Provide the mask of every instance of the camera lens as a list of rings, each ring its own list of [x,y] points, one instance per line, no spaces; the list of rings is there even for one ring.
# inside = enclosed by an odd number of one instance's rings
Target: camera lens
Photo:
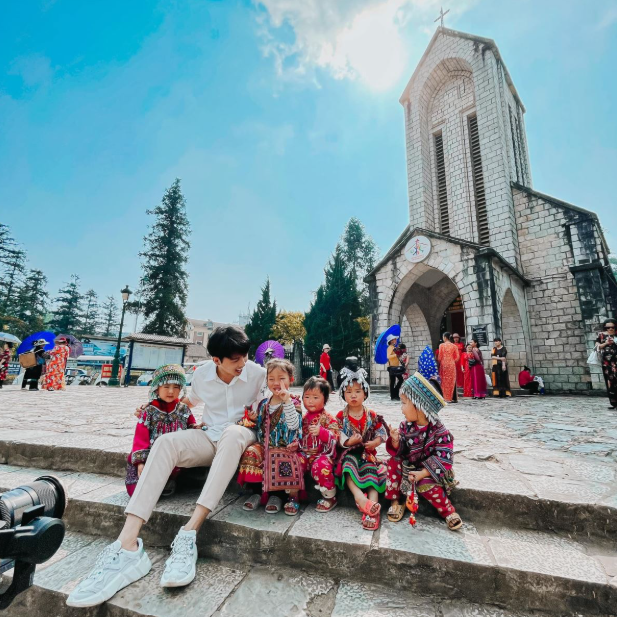
[[[0,527],[12,527],[18,526],[21,522],[24,511],[34,506],[43,505],[45,509],[43,516],[61,518],[67,505],[67,494],[60,480],[52,476],[43,476],[33,481],[1,494],[0,499]]]

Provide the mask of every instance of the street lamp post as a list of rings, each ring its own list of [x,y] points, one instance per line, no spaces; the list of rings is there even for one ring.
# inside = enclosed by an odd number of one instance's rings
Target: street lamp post
[[[120,352],[122,333],[125,314],[126,309],[129,297],[132,293],[127,285],[121,292],[123,301],[120,326],[115,354],[112,366],[112,372],[107,386],[119,387],[120,383],[118,378],[120,361]]]

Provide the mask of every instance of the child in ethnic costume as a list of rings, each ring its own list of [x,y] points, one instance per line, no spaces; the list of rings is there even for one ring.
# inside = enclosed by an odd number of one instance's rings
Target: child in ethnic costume
[[[330,384],[322,377],[310,377],[305,384],[303,391],[303,401],[306,412],[302,421],[302,432],[301,455],[304,459],[305,469],[309,470],[313,479],[317,483],[316,487],[322,494],[322,498],[318,500],[316,508],[317,512],[327,512],[333,509],[337,504],[334,471],[334,461],[336,457],[339,434],[338,422],[324,409],[330,393]]]
[[[388,519],[393,522],[399,522],[404,514],[404,505],[400,503],[401,493],[406,497],[415,490],[435,508],[451,530],[459,529],[462,525],[462,521],[447,496],[455,485],[453,470],[453,437],[439,419],[438,413],[446,404],[435,382],[430,382],[418,372],[405,381],[401,389],[402,412],[405,418],[398,429],[390,427],[390,436],[386,443],[386,448],[392,456],[388,462],[388,474],[386,496],[393,503],[388,511]]]
[[[242,487],[246,483],[258,483],[262,485],[262,496],[255,494],[249,497],[243,505],[245,510],[256,510],[260,504],[266,504],[266,512],[274,514],[280,511],[282,502],[278,496],[268,494],[274,490],[284,490],[288,495],[288,500],[284,507],[285,513],[293,517],[299,513],[298,493],[303,486],[304,461],[299,454],[300,442],[302,438],[302,411],[299,399],[291,396],[289,389],[294,377],[293,365],[287,360],[275,358],[266,364],[268,389],[273,394],[259,403],[257,410],[247,408],[244,419],[239,422],[245,426],[254,423],[258,442],[247,448],[241,458],[238,481]]]
[[[132,450],[128,457],[127,469],[125,482],[128,494],[132,496],[151,449],[157,438],[164,434],[192,428],[202,428],[196,422],[188,406],[181,402],[185,394],[186,377],[182,366],[173,364],[159,367],[154,373],[149,393],[150,403],[142,409],[138,410],[139,420],[136,427]],[[175,467],[162,494],[167,497],[175,492],[175,479],[181,470]]]
[[[347,403],[345,409],[339,412],[336,417],[340,430],[340,444],[344,449],[337,466],[337,483],[340,488],[348,487],[354,496],[357,506],[363,514],[362,519],[363,528],[372,531],[379,527],[381,506],[378,502],[378,494],[384,492],[386,487],[386,467],[377,457],[376,449],[388,438],[387,425],[383,418],[365,407],[364,403],[370,392],[364,369],[346,366],[341,372],[342,383],[340,389],[340,394]]]

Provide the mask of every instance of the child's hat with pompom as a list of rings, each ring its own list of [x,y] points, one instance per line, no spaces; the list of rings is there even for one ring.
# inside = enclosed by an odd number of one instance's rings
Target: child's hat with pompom
[[[156,369],[154,373],[149,392],[150,400],[153,400],[157,398],[157,392],[159,387],[164,385],[171,384],[179,385],[181,389],[180,398],[184,397],[186,393],[186,377],[185,372],[182,366],[178,364],[167,364]]]

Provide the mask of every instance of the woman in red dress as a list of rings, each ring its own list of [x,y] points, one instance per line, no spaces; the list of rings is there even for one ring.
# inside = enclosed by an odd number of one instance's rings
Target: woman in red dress
[[[471,368],[468,360],[474,360],[472,345],[468,344],[465,351],[461,354],[460,366],[461,365],[463,372],[463,397],[467,398],[472,397],[472,381]]]
[[[465,352],[465,344],[462,342],[458,333],[453,333],[451,336],[451,340],[454,345],[458,348],[461,360],[457,363],[456,370],[457,374],[456,379],[457,383],[457,387],[462,388],[464,387],[464,378],[463,355]]]
[[[458,402],[456,386],[456,379],[457,363],[460,367],[460,353],[458,347],[451,342],[451,335],[448,331],[443,333],[443,341],[440,345],[438,351],[439,372],[444,399],[448,402]]]
[[[487,395],[487,383],[483,358],[482,353],[479,348],[478,342],[476,339],[472,339],[472,348],[473,360],[471,357],[468,361],[471,366],[470,371],[472,385],[473,397],[476,399],[485,399]]]

